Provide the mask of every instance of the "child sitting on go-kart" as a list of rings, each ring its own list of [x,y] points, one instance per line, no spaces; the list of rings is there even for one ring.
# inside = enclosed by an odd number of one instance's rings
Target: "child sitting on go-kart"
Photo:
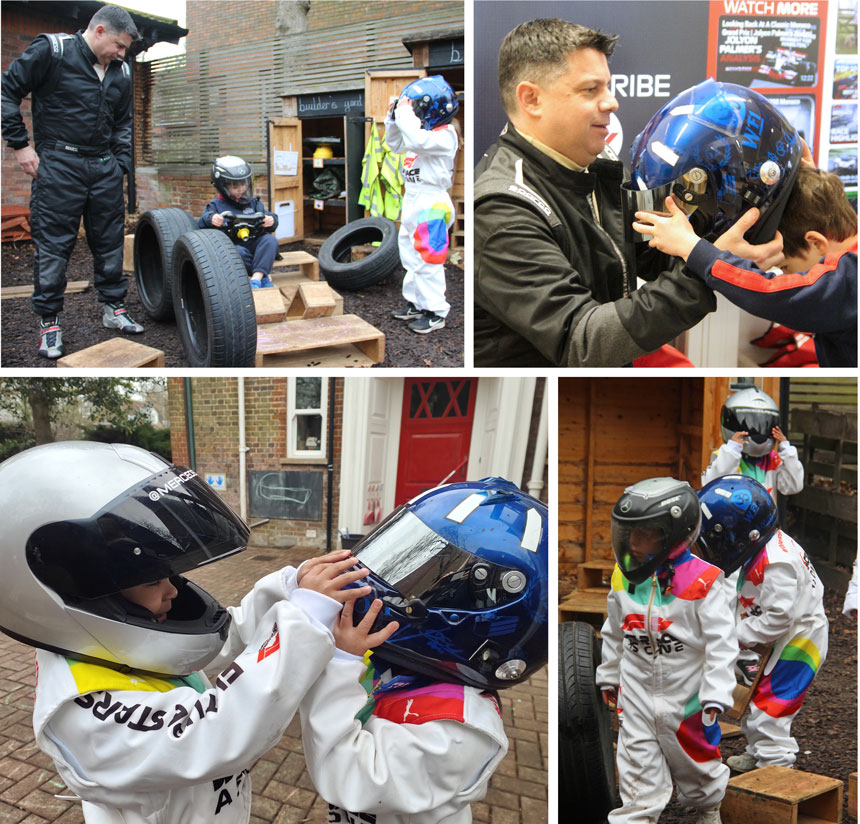
[[[234,156],[225,156],[216,159],[211,170],[211,181],[219,194],[207,204],[198,222],[198,228],[218,228],[227,232],[236,246],[249,274],[252,288],[269,287],[274,285],[269,276],[279,247],[274,233],[278,223],[277,215],[265,210],[262,200],[253,196],[253,180],[250,166],[241,158]]]

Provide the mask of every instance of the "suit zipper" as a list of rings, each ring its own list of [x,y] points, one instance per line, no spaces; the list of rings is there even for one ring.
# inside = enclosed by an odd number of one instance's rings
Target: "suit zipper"
[[[591,209],[595,224],[600,231],[604,234],[609,241],[616,256],[622,266],[623,278],[623,291],[625,297],[629,295],[629,285],[628,268],[624,257],[612,237],[600,223],[595,203],[594,192],[586,195]]]
[[[656,658],[656,646],[652,632],[651,612],[655,594],[657,582],[656,577],[652,576],[652,584],[649,599],[646,618],[646,629],[653,654]]]

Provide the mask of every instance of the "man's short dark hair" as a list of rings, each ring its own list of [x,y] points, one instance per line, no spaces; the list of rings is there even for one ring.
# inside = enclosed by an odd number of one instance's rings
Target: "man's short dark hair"
[[[88,30],[93,30],[96,26],[101,25],[112,35],[126,34],[130,35],[133,41],[139,40],[140,36],[136,26],[128,11],[118,6],[112,5],[105,5],[99,9],[91,19],[88,25]]]
[[[536,82],[550,80],[567,70],[567,57],[577,49],[592,48],[610,57],[619,37],[556,18],[542,18],[518,24],[505,38],[499,52],[498,74],[502,102],[507,113],[512,114],[517,111],[516,89],[521,81]]]
[[[830,241],[842,242],[857,233],[857,215],[846,196],[841,179],[837,175],[815,168],[801,166],[789,197],[778,228],[783,236],[783,251],[786,256],[793,257],[810,249],[804,235],[809,231],[817,231]]]

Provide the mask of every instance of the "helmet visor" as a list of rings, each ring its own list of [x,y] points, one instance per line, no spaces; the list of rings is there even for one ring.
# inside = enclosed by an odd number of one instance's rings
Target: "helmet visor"
[[[37,529],[28,541],[27,558],[36,577],[66,598],[89,599],[105,596],[135,586],[179,574],[242,550],[246,547],[249,534],[248,526],[191,470],[174,466],[145,480],[109,503],[89,519],[51,523]]]
[[[525,576],[521,571],[491,563],[448,542],[403,506],[394,512],[378,529],[353,550],[359,562],[399,594],[403,604],[421,601],[425,607],[448,609],[473,609],[500,605],[515,598],[525,587]]]
[[[665,561],[673,548],[670,539],[673,525],[668,514],[664,514],[637,521],[622,521],[613,517],[611,525],[611,542],[619,567],[626,578],[633,583],[638,584],[650,577]]]
[[[749,433],[749,439],[756,444],[763,444],[773,437],[772,430],[779,422],[779,417],[777,411],[747,408],[725,408],[723,414],[722,424],[726,429],[734,432],[745,431]]]

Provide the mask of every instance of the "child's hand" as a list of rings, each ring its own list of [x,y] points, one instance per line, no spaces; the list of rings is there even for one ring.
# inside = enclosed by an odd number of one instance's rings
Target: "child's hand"
[[[744,444],[747,438],[749,433],[746,431],[739,431],[734,433],[730,439],[732,441],[742,445]]]
[[[349,551],[347,557],[343,559],[343,551],[318,558],[311,559],[303,564],[301,579],[297,576],[298,586],[316,591],[341,603],[345,603],[369,594],[371,587],[367,586],[344,588],[369,574],[369,569],[354,569],[356,561]]]
[[[752,245],[744,239],[744,235],[756,222],[760,216],[759,209],[752,207],[742,215],[737,222],[714,242],[716,248],[730,252],[738,257],[753,261],[762,271],[766,271],[784,261],[783,248],[783,239],[781,233],[777,232],[773,240],[767,243],[758,245]]]
[[[403,96],[398,101],[396,105],[396,109],[405,108],[412,108],[412,102],[410,98]]]
[[[771,433],[777,443],[781,443],[787,441],[787,438],[778,426],[773,426]]]
[[[384,603],[379,599],[374,599],[369,609],[357,626],[353,626],[353,601],[345,603],[333,632],[337,648],[358,656],[363,656],[365,652],[378,646],[388,639],[399,627],[399,622],[391,621],[382,629],[374,633],[369,632]]]
[[[343,549],[330,552],[322,556],[314,557],[307,560],[301,564],[297,571],[296,582],[300,587],[304,577],[315,565],[331,563],[353,557],[350,549]]]
[[[224,223],[224,219],[223,214],[219,213],[212,214],[211,223],[213,226],[218,228],[222,227]]]
[[[274,225],[274,218],[268,214],[264,216],[263,227],[269,228]]]
[[[641,234],[652,235],[649,246],[654,247],[667,254],[686,260],[699,239],[689,222],[685,214],[675,203],[674,198],[670,196],[665,201],[669,214],[645,211],[636,211],[635,216],[639,222],[633,222],[633,229]]]
[[[617,706],[617,690],[614,686],[609,688],[601,688],[601,696],[604,704],[609,707]]]

